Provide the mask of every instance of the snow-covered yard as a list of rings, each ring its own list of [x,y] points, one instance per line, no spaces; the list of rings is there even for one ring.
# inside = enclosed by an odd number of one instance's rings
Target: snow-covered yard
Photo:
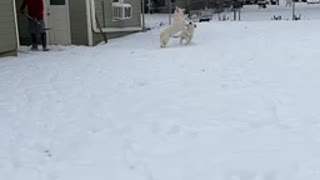
[[[180,46],[177,40],[172,40],[167,48],[159,49],[159,29],[127,36],[93,48],[85,47],[59,47],[62,51],[40,52],[32,55],[22,53],[16,58],[12,57],[0,59],[0,180],[89,180],[210,180],[320,180],[320,85],[319,80],[320,58],[319,43],[320,21],[314,20],[304,21],[270,21],[214,22],[198,24],[192,44],[187,46]]]

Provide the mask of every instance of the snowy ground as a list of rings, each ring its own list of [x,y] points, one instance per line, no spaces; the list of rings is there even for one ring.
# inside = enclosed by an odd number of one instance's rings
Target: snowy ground
[[[210,180],[320,180],[320,89],[319,77],[320,62],[319,39],[320,21],[293,21],[215,22],[199,24],[192,45],[180,46],[177,41],[171,41],[167,49],[159,49],[159,29],[125,37],[94,48],[82,47],[60,47],[62,51],[42,52],[31,55],[22,53],[16,58],[1,58],[0,63],[0,180],[86,180],[90,179],[101,180]]]

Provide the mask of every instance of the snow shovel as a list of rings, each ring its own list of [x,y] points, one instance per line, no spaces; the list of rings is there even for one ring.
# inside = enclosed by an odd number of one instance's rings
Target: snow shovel
[[[43,25],[36,19],[32,17],[26,13],[21,13],[24,15],[29,19],[37,23],[37,24],[43,28],[41,29],[47,31],[50,30],[52,29],[50,28],[43,27],[45,26]]]

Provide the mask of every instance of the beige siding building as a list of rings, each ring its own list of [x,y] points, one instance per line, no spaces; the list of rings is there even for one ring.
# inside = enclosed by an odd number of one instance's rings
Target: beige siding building
[[[14,8],[14,4],[13,0],[1,0],[0,3],[0,57],[3,56],[12,55],[16,55],[18,46],[17,34],[15,14]]]
[[[141,11],[141,0],[44,0],[45,6],[45,20],[46,28],[51,29],[47,31],[48,44],[53,45],[82,45],[93,46],[103,41],[104,39],[102,34],[106,35],[108,39],[123,36],[143,30],[142,16]],[[16,14],[21,6],[23,0],[0,0],[0,56],[16,55],[18,50],[19,44],[25,45],[29,45],[30,41],[30,37],[28,31],[28,20],[26,16]]]
[[[103,35],[101,34],[100,27],[101,27],[103,34],[106,34],[107,38],[114,38],[140,31],[142,30],[141,7],[141,0],[123,0],[123,2],[116,0],[45,0],[45,21],[47,28],[51,28],[48,32],[48,43],[52,45],[84,45],[93,46],[103,41]],[[30,41],[28,33],[27,18],[23,16],[19,16],[19,21],[20,37],[21,43],[25,45],[29,43]],[[17,7],[21,6],[22,0],[17,0]],[[114,5],[118,3],[119,8],[117,10]],[[122,6],[128,6],[128,9],[124,10]]]

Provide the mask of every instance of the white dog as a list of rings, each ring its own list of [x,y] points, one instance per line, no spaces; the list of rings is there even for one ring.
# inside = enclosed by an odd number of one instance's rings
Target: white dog
[[[186,41],[185,45],[188,44],[189,44],[193,37],[194,31],[197,26],[191,22],[186,26],[186,29],[184,30],[179,34],[175,36],[171,36],[175,38],[180,38],[180,44],[182,44],[184,39]]]
[[[170,37],[185,29],[185,20],[184,11],[186,10],[178,7],[176,7],[174,15],[174,22],[168,27],[163,30],[160,35],[160,47],[162,48],[166,47],[166,46],[168,42]]]

